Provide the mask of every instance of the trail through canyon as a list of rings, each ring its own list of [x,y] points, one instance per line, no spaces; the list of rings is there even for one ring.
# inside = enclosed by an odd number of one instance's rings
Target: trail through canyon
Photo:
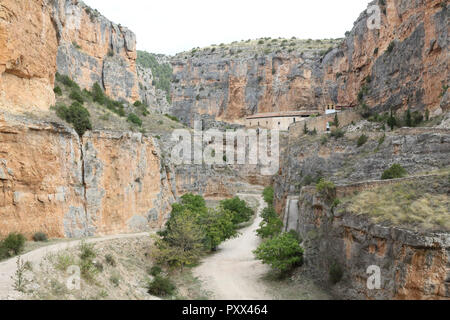
[[[245,228],[240,231],[241,235],[222,244],[219,248],[218,252],[204,259],[201,265],[193,270],[193,274],[203,282],[204,289],[212,294],[211,298],[219,300],[269,300],[274,298],[268,293],[268,289],[263,283],[261,278],[269,271],[269,267],[264,265],[259,261],[255,259],[253,252],[261,242],[256,233],[256,232],[262,220],[260,216],[261,212],[266,206],[261,195],[251,195],[258,198],[259,204],[257,215],[251,226]]]

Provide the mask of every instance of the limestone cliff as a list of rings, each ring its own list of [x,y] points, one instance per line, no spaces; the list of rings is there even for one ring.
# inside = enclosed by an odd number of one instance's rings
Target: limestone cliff
[[[49,1],[43,0],[26,1],[22,0],[2,0],[0,4],[0,108],[14,111],[20,108],[46,110],[55,100],[53,89],[54,77],[56,70],[56,58],[58,47],[56,32],[52,22],[52,7]]]
[[[417,231],[393,225],[372,223],[366,216],[352,214],[344,210],[333,209],[314,187],[305,187],[300,194],[299,209],[300,214],[291,225],[291,229],[298,231],[304,240],[305,254],[304,272],[316,279],[341,298],[352,299],[450,299],[449,261],[450,253],[450,237],[448,232],[436,232],[424,230]],[[369,277],[374,271],[367,272],[370,266],[380,267],[380,288],[370,289],[367,284]],[[355,185],[338,188],[337,192],[342,196],[352,194],[359,186]],[[330,286],[330,270],[340,270],[339,283]]]
[[[155,144],[152,138],[145,137],[138,133],[120,133],[95,131],[85,135],[81,142],[74,130],[53,123],[37,122],[4,114],[0,121],[0,182],[2,187],[0,194],[0,236],[4,236],[11,232],[21,232],[29,236],[41,230],[51,237],[77,237],[141,231],[162,225],[174,199],[171,186],[161,162],[159,147]]]
[[[34,0],[30,1],[20,0],[4,0],[0,6],[0,107],[12,111],[47,110],[55,101],[53,90],[54,78],[56,72],[69,76],[83,88],[91,88],[94,83],[98,82],[109,96],[117,100],[132,102],[140,99],[140,95],[136,67],[136,37],[129,29],[110,21],[78,0]]]
[[[323,110],[327,104],[344,105],[354,105],[365,104],[376,112],[409,108],[422,111],[426,108],[433,113],[438,113],[449,108],[446,89],[449,82],[448,65],[448,15],[447,2],[439,0],[417,1],[401,0],[385,0],[370,3],[379,5],[381,16],[381,28],[370,30],[367,25],[368,14],[363,12],[343,41],[326,42],[290,40],[279,39],[241,42],[229,47],[222,45],[179,54],[174,58],[173,113],[189,124],[194,114],[208,114],[220,120],[239,122],[245,116],[259,112],[297,110]]]

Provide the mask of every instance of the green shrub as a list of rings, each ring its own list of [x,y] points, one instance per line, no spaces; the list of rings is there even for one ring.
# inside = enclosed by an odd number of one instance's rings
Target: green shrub
[[[73,125],[75,130],[80,137],[88,130],[92,130],[92,124],[91,124],[89,111],[85,108],[78,102],[75,102],[68,108],[64,105],[56,107],[56,114],[62,119]]]
[[[336,284],[341,281],[341,280],[343,276],[343,272],[342,268],[337,262],[333,262],[330,267],[329,272],[329,278],[332,283],[332,284]]]
[[[151,267],[148,271],[149,274],[155,277],[161,274],[162,272],[162,268],[158,266],[155,266]]]
[[[44,242],[48,241],[48,239],[47,235],[43,232],[38,232],[33,235],[33,240],[36,242]]]
[[[107,264],[114,267],[116,266],[116,262],[114,258],[111,254],[106,254],[105,256],[105,260]]]
[[[336,194],[336,187],[334,183],[333,182],[322,179],[320,179],[316,186],[317,191],[327,199],[330,200],[334,199]]]
[[[190,211],[182,208],[182,205],[175,206],[170,218],[166,225],[166,230],[160,233],[163,237],[155,241],[154,251],[152,249],[152,255],[158,265],[166,265],[171,268],[177,268],[196,264],[204,252],[205,247],[204,242],[206,237],[202,227],[198,223],[195,216],[195,211]]]
[[[147,287],[148,291],[149,294],[154,295],[160,297],[164,297],[173,295],[176,289],[175,285],[169,278],[159,275],[157,275],[149,282]]]
[[[279,217],[274,217],[276,218],[270,218],[266,221],[261,222],[259,229],[256,231],[258,235],[259,236],[264,239],[268,238],[272,238],[280,234],[282,230],[283,226],[283,223]]]
[[[78,84],[72,80],[69,76],[65,75],[60,75],[58,72],[56,75],[56,80],[61,83],[65,86],[71,88],[77,89],[79,90],[80,88]]]
[[[339,139],[345,136],[345,132],[341,129],[336,129],[332,130],[330,135],[336,139]]]
[[[82,104],[84,103],[84,99],[80,91],[76,90],[72,90],[72,91],[69,96],[69,98],[73,100]]]
[[[368,140],[368,137],[367,136],[363,134],[363,135],[360,136],[357,142],[357,146],[360,147],[365,144]]]
[[[254,251],[256,258],[269,265],[275,270],[279,272],[286,272],[297,266],[301,265],[303,261],[303,249],[300,245],[298,240],[290,233],[284,233],[280,235],[264,242]]]
[[[246,201],[242,200],[238,197],[233,197],[235,198],[223,200],[220,204],[223,209],[228,210],[233,213],[233,216],[232,221],[234,224],[238,224],[249,221],[253,214],[254,213],[252,209],[248,207]]]
[[[268,221],[273,218],[278,218],[278,216],[273,206],[270,205],[268,206],[262,210],[261,216],[263,220],[264,221]]]
[[[137,125],[140,126],[142,126],[142,121],[136,114],[132,113],[131,112],[128,116],[127,121]]]
[[[14,256],[20,254],[23,250],[25,243],[26,239],[22,234],[18,233],[10,233],[7,237],[0,242],[0,259],[13,257]]]
[[[167,114],[164,115],[171,120],[176,122],[180,122],[178,118],[174,116]]]
[[[274,199],[274,188],[271,186],[269,186],[264,189],[263,194],[264,201],[269,205],[273,205]]]
[[[80,246],[80,259],[83,260],[87,261],[88,260],[93,260],[96,256],[97,255],[92,244],[89,244],[83,241]]]
[[[57,85],[54,89],[54,93],[58,96],[62,96],[62,89],[58,86]]]
[[[387,49],[387,52],[390,53],[392,52],[395,47],[395,43],[393,40],[389,45]]]
[[[404,177],[407,175],[407,171],[399,164],[393,164],[390,168],[384,171],[381,178],[383,180],[396,179]]]
[[[102,105],[105,105],[106,103],[107,98],[99,84],[96,82],[93,86],[91,92],[94,102],[96,102]]]

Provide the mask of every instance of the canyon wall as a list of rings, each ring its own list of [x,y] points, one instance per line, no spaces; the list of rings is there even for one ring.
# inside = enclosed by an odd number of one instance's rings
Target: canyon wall
[[[302,129],[290,131],[288,141],[281,151],[281,167],[280,174],[274,177],[275,189],[275,205],[279,213],[283,212],[286,198],[290,195],[298,194],[302,187],[313,184],[322,177],[337,184],[345,184],[368,180],[380,179],[383,172],[395,163],[402,165],[410,176],[443,168],[450,166],[450,130],[434,128],[405,128],[392,132],[361,131],[347,132],[343,138],[337,139],[330,137],[324,141],[321,135],[315,136],[303,135]],[[369,139],[363,146],[358,147],[357,141],[363,132]]]
[[[139,82],[151,89],[152,83],[145,83],[145,78],[138,78],[136,67],[136,35],[125,27],[111,22],[97,11],[85,5],[81,0],[4,0],[0,5],[0,107],[10,112],[39,111],[46,110],[56,102],[53,91],[55,72],[68,76],[79,84],[81,88],[91,89],[97,81],[111,98],[131,102],[138,100],[145,100],[145,96],[139,89]]]
[[[54,0],[52,4],[52,19],[55,26],[58,43],[58,47],[56,63],[58,73],[68,75],[82,87],[90,89],[94,83],[98,82],[105,90],[106,94],[115,99],[123,99],[130,102],[139,100],[138,80],[136,70],[136,37],[134,33],[125,27],[113,23],[96,11],[90,8],[80,1],[74,0]]]
[[[48,1],[44,0],[27,1],[23,0],[3,0],[0,4],[0,107],[12,111],[23,109],[47,110],[49,106],[55,102],[53,90],[54,77],[56,70],[56,58],[58,47],[58,42],[55,29],[52,20],[52,7]]]
[[[305,253],[305,260],[304,271],[325,285],[329,285],[330,270],[338,266],[342,271],[342,279],[330,289],[341,298],[348,299],[450,299],[450,234],[443,232],[435,232],[427,231],[415,232],[405,228],[378,224],[374,224],[362,215],[356,215],[331,208],[314,187],[304,187],[300,193],[298,221],[293,229],[299,232],[304,241]],[[380,289],[370,290],[366,281],[373,272],[367,273],[368,266],[378,266],[380,270]]]
[[[308,41],[293,50],[286,46],[273,51],[273,44],[267,49],[256,43],[252,44],[241,43],[229,49],[219,46],[179,54],[173,60],[174,71],[173,98],[173,113],[186,123],[190,123],[195,115],[207,114],[217,119],[232,122],[241,122],[243,117],[256,113],[293,110],[312,110],[323,111],[328,104],[357,106],[364,103],[376,112],[409,108],[421,111],[427,109],[436,114],[449,109],[448,96],[445,87],[449,83],[448,64],[448,16],[447,1],[437,0],[418,1],[402,0],[373,1],[370,5],[379,5],[381,17],[381,29],[369,29],[367,23],[369,17],[366,12],[362,13],[342,42],[327,44],[334,49],[324,53],[314,47],[315,42]]]
[[[50,237],[76,237],[144,231],[162,226],[174,200],[173,189],[161,162],[160,150],[153,140],[138,133],[90,132],[81,141],[72,129],[52,123],[39,122],[4,114],[0,117],[0,181],[2,186],[0,196],[0,237],[12,232],[21,232],[28,236],[40,231],[44,232]]]

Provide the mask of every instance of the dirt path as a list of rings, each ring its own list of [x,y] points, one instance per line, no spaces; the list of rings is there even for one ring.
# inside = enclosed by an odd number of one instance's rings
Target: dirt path
[[[194,276],[198,277],[203,283],[205,290],[212,293],[212,298],[219,300],[269,300],[274,298],[268,292],[268,288],[261,282],[261,277],[265,275],[269,268],[255,259],[252,251],[257,248],[260,242],[256,232],[262,220],[260,216],[261,211],[266,205],[261,196],[251,195],[257,197],[259,201],[258,215],[251,226],[241,230],[241,235],[237,238],[229,240],[221,245],[218,252],[204,259],[201,265],[193,270]]]
[[[13,258],[0,263],[0,300],[11,299],[17,298],[20,294],[14,290],[13,286],[14,282],[13,277],[17,269],[16,265],[17,257]],[[73,240],[75,241],[70,241],[47,246],[40,248],[22,255],[20,256],[24,262],[30,261],[33,264],[39,264],[42,259],[49,254],[54,253],[78,246],[80,245],[82,240]],[[117,239],[132,238],[149,235],[148,231],[147,233],[127,234],[106,236],[104,237],[85,239],[86,243],[95,243]]]

